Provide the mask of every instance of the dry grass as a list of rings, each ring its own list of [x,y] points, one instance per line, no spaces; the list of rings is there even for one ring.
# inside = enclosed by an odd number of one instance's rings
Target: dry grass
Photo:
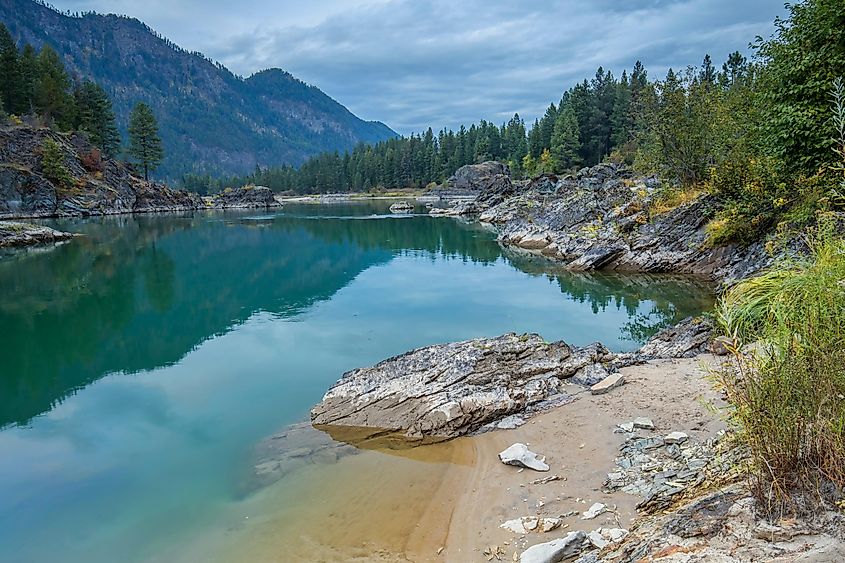
[[[805,513],[831,507],[841,501],[845,483],[845,243],[832,232],[815,233],[810,243],[814,253],[811,260],[778,268],[741,283],[726,294],[717,307],[717,316],[726,333],[737,341],[734,363],[719,374],[719,380],[734,408],[734,421],[752,456],[752,484],[757,497],[771,513]]]
[[[700,186],[685,188],[671,188],[665,189],[656,197],[651,206],[650,209],[652,215],[658,215],[666,213],[693,201],[705,193],[706,190]]]

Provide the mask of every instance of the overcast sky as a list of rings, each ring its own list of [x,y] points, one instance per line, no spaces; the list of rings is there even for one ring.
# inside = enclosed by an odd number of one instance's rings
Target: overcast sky
[[[668,68],[699,64],[705,52],[719,65],[734,49],[748,53],[748,45],[757,35],[770,36],[775,16],[784,15],[783,0],[553,0],[526,2],[500,2],[485,0],[239,0],[51,0],[60,10],[91,10],[126,14],[140,19],[187,50],[198,50],[243,76],[268,67],[279,67],[318,87],[366,120],[380,119],[402,134],[427,128],[455,127],[485,119],[502,122],[516,112],[530,122],[567,88],[593,74],[600,64],[618,75],[640,58],[652,76],[662,76]]]

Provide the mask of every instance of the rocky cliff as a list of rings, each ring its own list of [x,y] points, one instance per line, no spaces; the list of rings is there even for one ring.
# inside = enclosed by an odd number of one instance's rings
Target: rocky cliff
[[[0,128],[0,218],[104,215],[121,213],[188,210],[204,207],[201,198],[193,193],[171,189],[162,184],[146,181],[134,175],[123,163],[105,158],[79,133],[61,134],[46,128],[18,127]],[[51,139],[59,148],[61,155],[60,167],[68,174],[64,181],[51,178],[51,173],[45,170],[44,146]]]

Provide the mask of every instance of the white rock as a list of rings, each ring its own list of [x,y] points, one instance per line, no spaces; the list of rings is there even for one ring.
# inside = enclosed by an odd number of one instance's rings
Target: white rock
[[[610,375],[600,382],[592,386],[590,389],[593,395],[598,395],[606,393],[615,388],[625,384],[624,376],[620,373],[615,373]]]
[[[606,539],[605,539],[601,533],[601,528],[587,534],[587,539],[595,548],[602,549],[607,546],[610,542]]]
[[[583,531],[571,532],[564,538],[532,546],[523,552],[520,557],[520,563],[557,563],[573,557],[577,555],[581,552],[583,542],[586,535]]]
[[[602,536],[614,543],[618,542],[625,538],[629,534],[628,530],[619,528],[611,528],[607,529],[602,529]]]
[[[642,417],[636,417],[632,423],[634,428],[649,430],[654,430],[655,426],[653,422],[650,418]]]
[[[632,422],[625,422],[627,423],[622,423],[618,425],[623,431],[630,433],[634,431],[634,423]]]
[[[521,417],[517,415],[511,415],[502,419],[496,423],[496,428],[501,429],[514,429],[525,424],[525,420]]]
[[[499,526],[516,534],[525,534],[531,531],[536,530],[540,522],[540,519],[536,517],[522,517],[517,519],[509,520]]]
[[[664,437],[664,442],[667,444],[680,444],[688,440],[689,436],[685,433],[676,431],[671,433]]]
[[[544,533],[546,533],[558,528],[562,525],[562,520],[559,518],[542,518],[541,521],[541,528]]]
[[[498,454],[500,460],[505,464],[512,465],[523,466],[538,471],[549,471],[549,466],[544,462],[545,458],[529,450],[525,444],[516,443]]]
[[[607,509],[606,505],[602,503],[595,503],[586,511],[585,511],[581,517],[581,520],[589,520],[595,518],[606,511]]]

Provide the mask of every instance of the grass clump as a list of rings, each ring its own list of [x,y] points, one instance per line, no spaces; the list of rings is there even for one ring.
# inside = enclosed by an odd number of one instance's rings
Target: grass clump
[[[811,258],[775,269],[741,283],[724,295],[717,307],[717,317],[726,332],[738,344],[733,365],[719,373],[719,379],[735,409],[733,416],[741,437],[751,452],[753,489],[758,498],[771,513],[808,513],[841,502],[845,481],[845,241],[837,236],[832,226],[818,228],[810,238]]]

